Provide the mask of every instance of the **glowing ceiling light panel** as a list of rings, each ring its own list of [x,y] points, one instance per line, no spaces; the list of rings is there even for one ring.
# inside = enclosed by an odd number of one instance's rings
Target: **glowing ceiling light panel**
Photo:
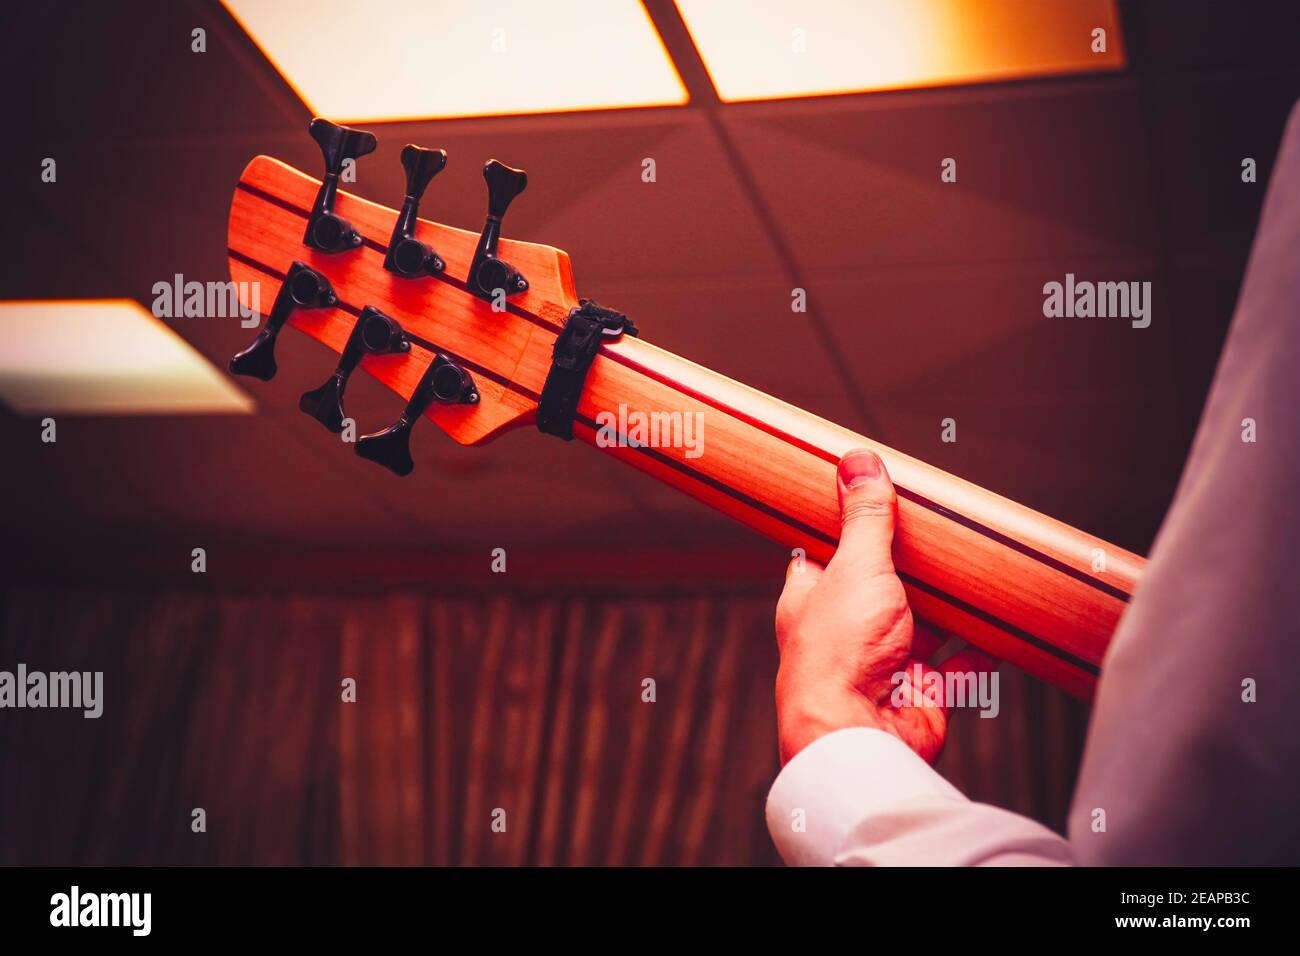
[[[643,5],[635,0],[355,0],[222,0],[224,5],[314,114],[345,123],[532,113],[684,104],[689,97]]]
[[[18,414],[70,413],[116,415],[181,414],[248,414],[256,405],[190,345],[133,299],[105,300],[37,300],[0,302],[0,399]]]
[[[729,102],[1011,80],[1065,74],[1123,70],[1125,59],[1114,0],[675,0],[721,99]]]

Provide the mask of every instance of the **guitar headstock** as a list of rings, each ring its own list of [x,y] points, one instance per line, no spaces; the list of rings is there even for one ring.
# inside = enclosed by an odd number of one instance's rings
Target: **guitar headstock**
[[[401,153],[408,188],[399,211],[339,190],[340,171],[376,146],[373,135],[315,119],[309,128],[324,154],[326,169],[323,182],[265,155],[250,161],[234,193],[228,228],[228,253],[232,278],[240,289],[257,282],[263,303],[276,299],[255,342],[231,361],[231,372],[268,380],[275,373],[274,344],[281,326],[290,325],[340,353],[340,365],[321,387],[303,396],[301,408],[332,431],[340,431],[346,382],[353,368],[360,368],[408,400],[407,411],[389,428],[358,439],[357,452],[402,474],[410,428],[421,417],[428,417],[457,442],[474,445],[534,419],[556,339],[577,301],[568,254],[553,247],[501,238],[502,220],[511,201],[525,188],[526,174],[492,160],[484,168],[488,194],[486,226],[478,233],[417,218],[420,196],[447,160],[445,152],[408,145]]]

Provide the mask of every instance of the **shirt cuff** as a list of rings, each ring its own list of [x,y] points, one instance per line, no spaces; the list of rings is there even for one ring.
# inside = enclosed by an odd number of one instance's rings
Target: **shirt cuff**
[[[780,772],[769,793],[765,812],[768,829],[783,859],[792,866],[831,866],[851,830],[865,818],[913,799],[939,797],[968,804],[969,800],[897,737],[875,728],[855,727],[829,732],[800,751]]]

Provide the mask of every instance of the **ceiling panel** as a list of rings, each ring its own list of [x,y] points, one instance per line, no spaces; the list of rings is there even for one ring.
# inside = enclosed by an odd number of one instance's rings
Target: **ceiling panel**
[[[0,399],[19,414],[91,415],[250,414],[256,406],[246,393],[139,303],[130,299],[0,301]],[[193,295],[187,288],[167,286],[161,298]],[[207,299],[200,285],[197,293]]]
[[[461,0],[387,0],[381,3],[341,0],[221,0],[312,112],[340,122],[369,122],[418,118],[441,118],[682,104],[688,95],[656,31],[639,0],[551,0],[544,4],[518,0],[497,0],[491,4]]]
[[[764,0],[675,0],[720,97],[726,102],[1011,80],[1054,75],[1118,70],[1125,65],[1124,45],[1114,0],[1071,0],[1066,4],[1035,0]]]
[[[908,264],[999,262],[1058,256],[1085,258],[1149,250],[1155,238],[1154,210],[1149,188],[1153,172],[1137,98],[1128,83],[1114,85],[1027,90],[993,96],[963,92],[920,93],[879,103],[867,97],[797,111],[764,105],[724,114],[726,128],[750,164],[760,197],[768,205],[800,268],[808,272],[850,272],[870,275]],[[956,182],[941,181],[944,159],[955,159]],[[1105,130],[1104,146],[1099,144],[1098,130]]]

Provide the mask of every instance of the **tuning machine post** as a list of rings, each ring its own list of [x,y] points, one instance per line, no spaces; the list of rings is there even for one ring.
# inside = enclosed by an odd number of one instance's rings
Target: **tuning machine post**
[[[343,402],[347,382],[363,356],[407,352],[411,349],[409,339],[398,323],[374,307],[366,306],[356,321],[333,374],[319,387],[303,394],[299,404],[300,410],[314,418],[330,431],[336,433],[342,432],[346,415]]]
[[[234,374],[256,378],[269,382],[277,372],[275,346],[280,330],[295,310],[329,307],[336,304],[337,298],[328,279],[322,274],[299,261],[295,261],[288,271],[277,294],[271,311],[263,327],[250,345],[230,359],[228,368]]]
[[[410,434],[413,426],[433,403],[450,404],[478,404],[480,397],[469,372],[441,353],[435,353],[435,357],[413,392],[404,411],[394,424],[381,431],[363,436],[356,443],[356,454],[381,465],[399,476],[409,475],[415,466],[410,453]]]
[[[401,158],[406,178],[406,190],[400,213],[395,223],[384,262],[384,269],[404,278],[415,278],[442,272],[445,266],[443,259],[428,245],[414,238],[420,200],[430,182],[447,164],[447,152],[441,149],[429,149],[409,144],[402,149]]]
[[[377,145],[376,137],[369,132],[338,125],[317,117],[309,125],[309,133],[320,147],[325,162],[325,174],[309,217],[303,242],[309,247],[325,253],[336,253],[348,250],[360,245],[363,239],[349,221],[336,214],[334,210],[339,179],[346,161],[355,160],[374,151]]]
[[[510,297],[528,290],[528,281],[516,268],[497,256],[503,218],[510,204],[527,187],[527,173],[523,170],[510,167],[494,159],[484,165],[484,177],[488,191],[488,214],[467,277],[467,285],[471,292],[490,301],[500,294]]]

